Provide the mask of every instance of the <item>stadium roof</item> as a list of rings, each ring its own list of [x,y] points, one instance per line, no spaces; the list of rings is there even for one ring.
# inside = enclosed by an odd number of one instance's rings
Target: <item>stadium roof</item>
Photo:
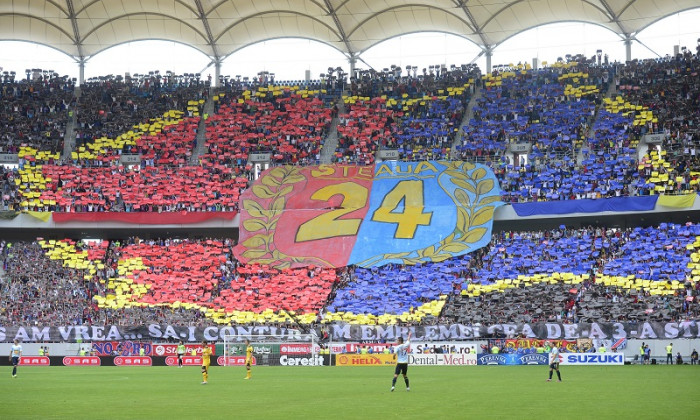
[[[110,47],[130,41],[151,39],[172,40],[194,47],[210,57],[222,59],[242,48],[261,41],[287,37],[308,38],[328,44],[349,55],[358,54],[384,40],[404,34],[427,31],[438,31],[462,36],[485,48],[493,48],[514,35],[540,25],[563,21],[591,22],[607,28],[623,37],[632,37],[649,25],[673,13],[699,7],[698,0],[2,0],[0,4],[0,39],[29,41],[49,45],[78,59],[88,58]]]

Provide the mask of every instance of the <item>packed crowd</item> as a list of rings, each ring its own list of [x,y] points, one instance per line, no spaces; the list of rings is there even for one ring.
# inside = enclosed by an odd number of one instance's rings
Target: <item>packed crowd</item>
[[[696,249],[700,225],[691,224],[685,225],[662,224],[653,228],[616,229],[594,228],[525,232],[503,232],[494,236],[490,246],[471,254],[442,262],[415,266],[389,266],[371,269],[354,268],[334,293],[335,297],[328,307],[331,312],[365,313],[374,315],[387,314],[416,313],[428,302],[449,296],[440,317],[426,315],[421,322],[491,323],[558,320],[562,322],[587,322],[591,320],[625,320],[694,319],[700,314],[700,306],[695,299],[700,293]]]
[[[184,112],[186,117],[192,117],[200,111],[200,100],[205,101],[209,94],[208,82],[203,81],[193,75],[174,75],[170,73],[162,75],[158,71],[147,74],[124,78],[120,76],[107,76],[90,79],[80,87],[77,110],[76,147],[82,147],[99,138],[115,139],[131,131],[134,126],[162,116],[172,110]],[[123,153],[140,153],[139,148],[126,144]]]
[[[39,240],[35,242],[0,242],[0,257],[3,269],[0,276],[0,290],[7,299],[0,311],[0,321],[10,323],[79,324],[84,323],[130,325],[150,323],[166,323],[178,325],[204,325],[211,322],[299,324],[315,321],[337,278],[335,270],[319,268],[276,270],[266,267],[239,264],[232,255],[232,240],[204,239],[185,239],[143,240],[133,237],[123,241],[107,241]]]
[[[0,279],[0,293],[3,297],[0,309],[0,322],[7,324],[31,324],[38,323],[52,325],[94,323],[100,322],[97,307],[91,300],[99,291],[95,283],[84,282],[83,275],[79,270],[63,267],[60,262],[48,259],[38,242],[19,242],[13,243],[2,241],[0,245],[0,257],[2,261],[3,273]]]
[[[320,151],[332,120],[333,109],[321,97],[323,93],[319,90],[309,90],[301,89],[297,86],[281,86],[271,85],[267,87],[258,87],[256,91],[247,90],[240,92],[224,90],[214,98],[216,113],[207,121],[206,138],[206,153],[199,158],[206,167],[218,165],[241,168],[246,167],[249,153],[270,153],[272,164],[283,164],[306,165],[319,163]]]
[[[481,72],[477,65],[472,64],[457,66],[432,66],[422,69],[422,74],[418,72],[418,68],[414,66],[407,66],[405,70],[398,66],[392,66],[381,71],[371,70],[358,70],[356,74],[352,75],[348,89],[350,96],[373,97],[379,97],[383,96],[396,98],[401,97],[405,94],[411,97],[433,96],[438,94],[440,90],[446,91],[447,89],[471,83],[480,78]]]
[[[265,266],[240,264],[233,255],[231,239],[184,239],[108,241],[89,243],[72,240],[2,243],[3,276],[1,285],[3,296],[8,296],[2,315],[7,322],[94,322],[133,323],[165,322],[178,324],[229,323],[303,323],[330,322],[422,324],[446,323],[485,324],[509,322],[678,321],[700,317],[700,224],[662,224],[656,227],[625,229],[588,228],[539,231],[503,232],[495,235],[490,245],[482,250],[446,261],[412,266],[392,265],[376,268],[325,269],[314,267],[279,271]]]
[[[336,162],[372,164],[379,149],[396,149],[401,160],[458,158],[480,161],[490,165],[498,177],[506,203],[697,192],[700,181],[698,110],[700,91],[698,56],[686,51],[677,57],[602,65],[579,55],[535,71],[526,65],[500,66],[483,78],[476,66],[433,67],[420,73],[415,67],[355,72],[348,85],[339,85],[342,73],[333,69],[320,81],[281,83],[265,72],[250,80],[223,78],[223,87],[211,99],[214,108],[205,124],[199,124],[211,85],[197,76],[150,73],[126,78],[110,76],[93,79],[75,90],[73,81],[48,72],[30,74],[27,80],[18,81],[8,75],[2,77],[3,137],[0,146],[3,152],[19,153],[19,169],[3,170],[1,208],[10,210],[69,211],[209,211],[229,208],[245,186],[241,179],[252,179],[258,172],[247,159],[251,152],[270,152],[273,164],[317,164],[334,115],[339,117]],[[119,198],[106,199],[105,190],[115,186],[102,181],[118,174],[116,188],[135,176],[133,164],[122,164],[122,154],[140,154],[137,165],[154,185],[134,184],[134,188],[144,190],[128,205]],[[205,185],[213,191],[203,203],[181,200],[185,195],[163,198],[157,187],[172,178],[177,185]],[[73,108],[77,111],[76,148],[70,156],[59,157],[60,142]],[[639,141],[648,133],[662,133],[663,141],[638,159]],[[478,84],[482,85],[469,124],[460,128],[468,104]],[[89,167],[104,169],[92,178],[79,176],[81,186],[66,180]],[[330,93],[340,87],[348,91],[339,107]],[[200,127],[206,130],[201,154],[194,158]],[[178,167],[202,180],[191,180],[167,168]],[[618,92],[615,98],[605,95],[613,83]],[[27,142],[25,133],[42,132]],[[54,180],[43,183],[34,180],[50,177]],[[63,192],[59,184],[70,184]]]
[[[457,150],[461,158],[484,162],[492,167],[500,180],[506,202],[566,200],[626,195],[619,180],[626,176],[625,169],[633,165],[634,161],[626,154],[619,165],[616,157],[599,149],[596,145],[611,142],[615,145],[626,143],[627,132],[617,129],[618,119],[611,120],[610,116],[618,116],[603,111],[595,118],[597,108],[614,72],[614,67],[601,67],[586,61],[571,61],[536,71],[526,68],[507,68],[484,79],[483,93],[474,109],[474,117],[464,129],[465,134]]]
[[[450,157],[450,152],[470,98],[474,92],[476,79],[481,76],[477,66],[442,68],[432,68],[417,76],[415,68],[408,69],[406,76],[402,76],[402,69],[395,66],[382,72],[368,71],[359,72],[358,77],[352,79],[350,89],[351,95],[343,97],[348,112],[340,114],[340,123],[338,127],[338,146],[334,157],[338,162],[368,165],[373,163],[378,149],[396,149],[401,160],[445,159]]]
[[[21,197],[19,192],[16,188],[14,181],[17,172],[4,166],[0,165],[0,211],[10,211],[15,210],[15,208],[21,201]]]
[[[60,77],[52,71],[34,70],[27,74],[27,79],[18,79],[13,75],[6,75],[0,78],[0,154],[17,154],[21,146],[30,146],[38,150],[58,152],[63,150],[63,142],[70,113],[74,106],[74,96],[75,80],[64,76]]]
[[[664,140],[656,147],[651,147],[639,164],[644,165],[647,181],[645,188],[667,193],[684,193],[698,190],[698,175],[697,171],[700,166],[698,151],[700,144],[700,132],[698,128],[700,121],[700,62],[699,55],[693,55],[689,49],[675,57],[666,57],[662,59],[634,61],[621,68],[618,88],[630,102],[646,107],[653,112],[654,118],[647,124],[632,127],[636,135],[653,134],[661,134]]]
[[[477,139],[466,141],[463,147],[475,149],[471,157],[478,160],[484,153],[501,180],[504,191],[504,201],[516,202],[544,200],[557,200],[657,194],[684,194],[697,192],[699,163],[696,156],[700,138],[697,128],[700,116],[697,110],[700,99],[700,83],[697,74],[700,63],[698,56],[687,51],[678,56],[654,60],[634,61],[626,65],[588,66],[583,74],[598,90],[579,91],[572,85],[566,86],[577,102],[584,102],[588,98],[599,106],[590,132],[583,121],[576,137],[568,135],[563,138],[579,138],[582,147],[572,144],[572,154],[563,158],[550,154],[543,159],[535,153],[528,153],[527,160],[517,157],[511,162],[501,154],[506,149],[497,143],[508,139],[508,133],[521,134],[525,126],[490,132],[490,142]],[[482,100],[500,110],[504,104],[502,86],[509,85],[503,77],[500,85],[490,87],[497,92],[493,100],[491,91],[487,91]],[[663,140],[657,145],[651,143],[645,156],[637,160],[637,149],[646,134],[659,134]],[[615,99],[600,95],[614,79],[618,95]],[[540,148],[534,142],[528,141],[534,151]],[[475,112],[476,121],[480,118],[480,109]],[[557,101],[557,95],[548,95],[551,100]],[[532,97],[532,92],[526,92],[526,98]],[[500,123],[501,117],[497,115],[496,123]]]
[[[209,171],[199,166],[189,166],[177,168],[166,166],[148,166],[143,168],[126,166],[114,166],[103,168],[45,165],[43,169],[43,175],[52,181],[46,183],[34,205],[28,204],[21,210],[72,212],[105,212],[110,211],[133,212],[173,212],[188,211],[229,212],[238,210],[239,193],[248,186],[248,179],[240,176],[229,168],[213,171]]]

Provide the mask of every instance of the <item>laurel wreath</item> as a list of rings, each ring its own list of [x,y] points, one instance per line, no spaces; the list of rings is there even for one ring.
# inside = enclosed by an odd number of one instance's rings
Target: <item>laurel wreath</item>
[[[483,238],[489,229],[481,226],[492,219],[499,196],[484,196],[494,189],[494,180],[485,179],[487,172],[482,168],[477,169],[473,163],[445,161],[439,163],[447,167],[438,177],[438,183],[455,203],[457,211],[457,222],[454,230],[446,237],[436,244],[422,249],[404,252],[380,254],[357,264],[358,266],[367,267],[383,260],[394,260],[402,264],[413,265],[428,261],[439,262],[450,258],[469,249]],[[285,166],[274,168],[261,178],[260,183],[252,187],[252,194],[267,203],[267,206],[251,199],[243,200],[243,207],[251,217],[243,222],[243,227],[249,232],[259,232],[245,240],[241,245],[247,249],[241,254],[251,263],[270,265],[280,270],[290,268],[292,264],[333,266],[322,258],[310,256],[290,256],[279,251],[274,244],[274,236],[277,225],[287,203],[287,196],[292,193],[295,184],[306,181],[300,167]],[[452,191],[443,183],[448,179],[456,187]]]
[[[306,177],[300,173],[301,168],[290,166],[282,166],[273,169],[261,178],[261,183],[252,187],[252,193],[258,198],[264,200],[269,204],[265,207],[258,202],[250,199],[243,200],[243,207],[251,217],[243,222],[243,227],[249,232],[260,232],[245,240],[241,245],[247,249],[241,255],[248,259],[248,263],[255,263],[269,265],[280,270],[288,268],[293,264],[333,266],[329,262],[321,258],[308,256],[304,257],[290,256],[279,251],[274,244],[274,236],[277,225],[287,204],[287,196],[292,193],[295,184],[306,181]]]
[[[443,189],[455,202],[457,210],[457,223],[452,233],[436,244],[419,250],[396,253],[388,253],[373,257],[356,265],[368,267],[382,260],[398,260],[399,264],[413,265],[425,262],[439,262],[453,257],[455,253],[460,253],[469,249],[483,238],[489,229],[480,226],[491,220],[496,207],[496,203],[500,201],[500,196],[483,196],[494,189],[494,182],[490,179],[484,179],[487,173],[485,169],[481,168],[474,170],[476,166],[470,162],[452,161],[440,161],[439,163],[447,167],[438,177],[438,183]],[[447,177],[457,187],[451,193],[449,188],[445,187],[444,182]]]

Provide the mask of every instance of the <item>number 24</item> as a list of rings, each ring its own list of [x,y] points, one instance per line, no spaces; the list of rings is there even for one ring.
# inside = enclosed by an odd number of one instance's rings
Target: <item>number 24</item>
[[[343,216],[365,206],[368,198],[368,188],[353,182],[346,182],[326,186],[316,191],[310,198],[317,201],[328,201],[336,195],[341,195],[343,199],[339,208],[322,214],[300,225],[296,235],[296,242],[302,242],[342,236],[351,236],[357,234],[363,219],[357,218],[339,219]],[[423,181],[418,180],[406,180],[400,182],[390,191],[386,194],[381,204],[374,212],[371,221],[397,224],[394,238],[401,239],[413,239],[418,226],[429,226],[431,221],[432,212],[423,212],[424,206]],[[400,213],[396,210],[403,201],[403,209]]]

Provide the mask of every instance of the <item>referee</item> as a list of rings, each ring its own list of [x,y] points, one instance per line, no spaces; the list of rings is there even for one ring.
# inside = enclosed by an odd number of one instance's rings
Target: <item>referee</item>
[[[177,347],[178,367],[182,369],[183,363],[183,357],[186,351],[186,348],[181,339]]]

